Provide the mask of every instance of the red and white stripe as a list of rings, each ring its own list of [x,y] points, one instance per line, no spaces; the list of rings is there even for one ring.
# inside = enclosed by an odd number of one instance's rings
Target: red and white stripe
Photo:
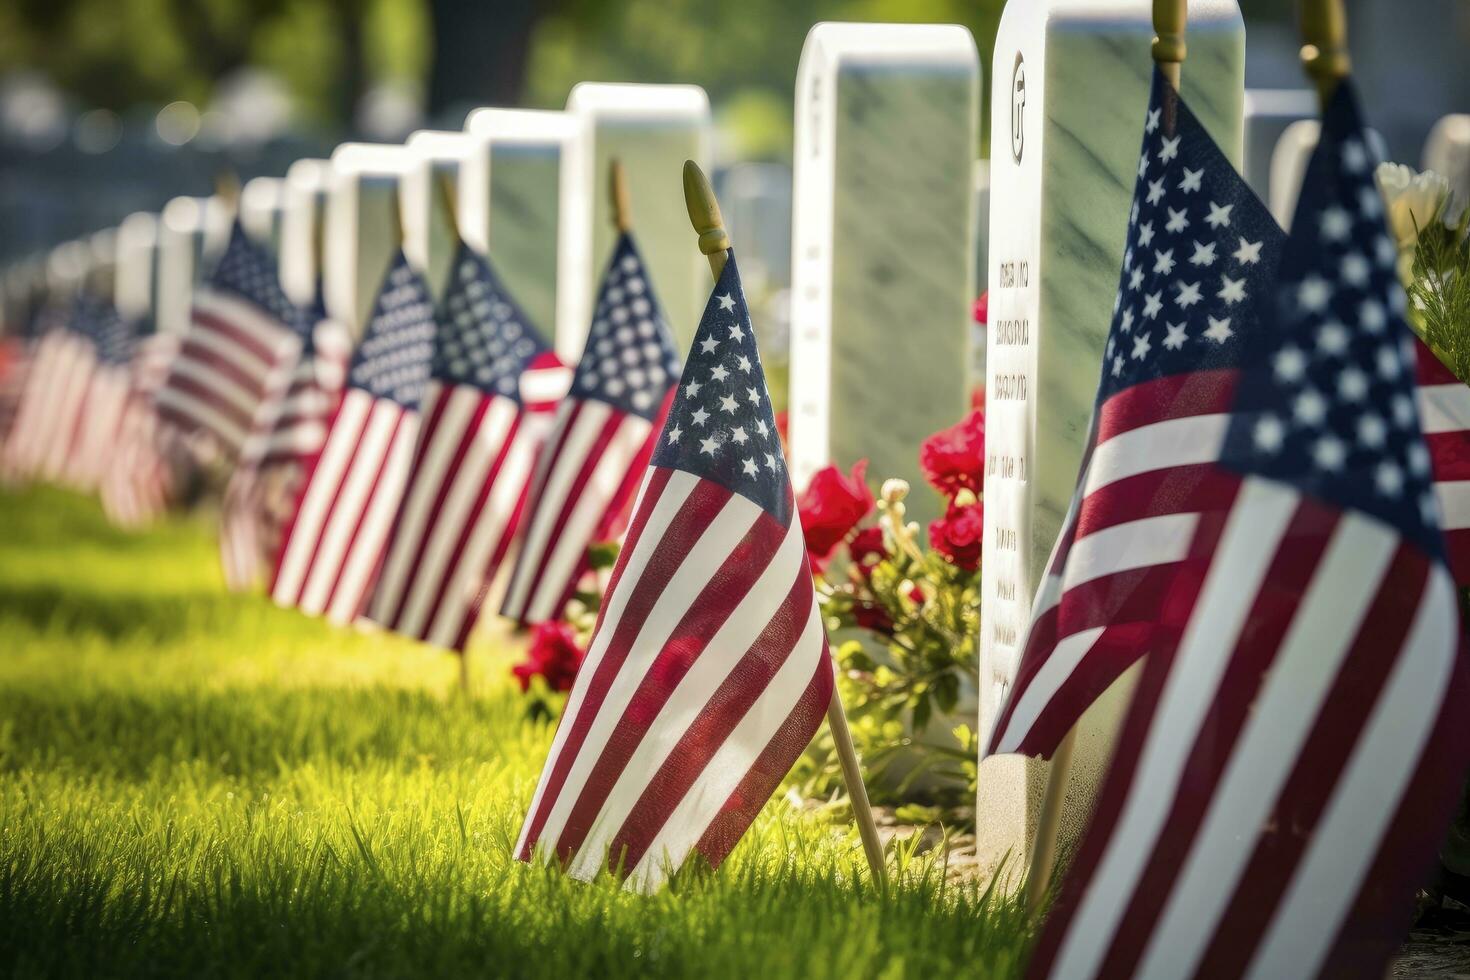
[[[1126,388],[1105,402],[1099,410],[1094,444],[1032,610],[1019,668],[990,734],[988,753],[1051,754],[1081,713],[1135,661],[1173,639],[1165,597],[1188,565],[1208,555],[1241,479],[1216,467],[1230,422],[1229,412],[1238,376],[1234,371],[1206,371],[1165,377]]]
[[[505,556],[516,533],[539,441],[523,424],[523,412],[515,399],[489,395],[471,385],[445,383],[431,381],[423,403],[424,423],[409,484],[381,576],[369,608],[368,617],[397,632],[447,648],[462,649],[477,616],[488,584]]]
[[[381,564],[390,530],[407,482],[420,415],[387,398],[376,398],[361,388],[349,387],[334,417],[324,445],[313,466],[286,532],[270,591],[277,604],[296,607],[342,625],[352,622],[363,608]]]
[[[178,467],[182,465],[183,449],[159,423],[154,399],[178,350],[178,337],[166,334],[153,334],[140,341],[131,362],[131,386],[117,434],[117,447],[103,475],[99,489],[104,512],[117,527],[139,528],[161,515],[171,500]]]
[[[1460,778],[1443,779],[1445,765],[1464,765],[1466,674],[1456,643],[1460,628],[1450,573],[1376,518],[1330,508],[1275,482],[1246,477],[1218,533],[1200,529],[1193,540],[1209,542],[1177,571],[1169,606],[1178,612],[1174,640],[1152,645],[1090,828],[1038,944],[1028,975],[1066,977],[1355,977],[1402,937],[1411,898],[1439,838],[1422,830],[1444,816],[1460,787]]]
[[[0,341],[0,447],[4,446],[12,429],[24,391],[26,380],[32,361],[31,345],[19,339]]]
[[[300,358],[292,374],[291,381],[260,450],[262,466],[281,460],[297,461],[319,452],[326,438],[328,424],[342,396],[353,348],[351,333],[343,326],[334,320],[323,320],[314,326],[311,353]]]
[[[63,475],[78,426],[86,389],[97,360],[95,346],[87,338],[66,329],[57,329],[48,333],[38,342],[35,357],[5,450],[5,470],[14,479],[38,478],[56,480]]]
[[[204,286],[195,294],[190,325],[164,385],[157,395],[160,417],[186,434],[208,433],[231,456],[238,455],[250,433],[261,430],[286,391],[301,350],[301,339],[286,325],[252,303],[230,293]]]
[[[1416,338],[1416,382],[1421,423],[1431,459],[1435,493],[1439,504],[1441,524],[1452,570],[1459,585],[1470,585],[1470,388],[1452,373],[1422,341]]]
[[[131,388],[131,374],[127,363],[98,363],[90,374],[79,411],[77,425],[63,473],[63,480],[73,488],[86,492],[97,490],[116,450],[120,428]]]
[[[629,887],[652,891],[693,851],[715,866],[729,853],[816,731],[832,696],[833,674],[797,517],[785,527],[745,497],[685,471],[649,467],[596,629],[561,720],[516,849],[520,860],[561,860],[575,877],[589,879],[608,866],[622,867]]]
[[[554,428],[538,467],[530,495],[533,505],[522,546],[510,582],[501,613],[525,625],[558,619],[587,565],[588,548],[594,542],[615,534],[650,458],[675,389],[671,388],[655,423],[595,399],[569,399],[559,407]]]

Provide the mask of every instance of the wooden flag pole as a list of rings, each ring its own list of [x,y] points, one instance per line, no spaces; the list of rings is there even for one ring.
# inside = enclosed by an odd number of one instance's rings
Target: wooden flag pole
[[[1024,897],[1027,910],[1032,913],[1039,909],[1047,893],[1055,868],[1059,831],[1074,754],[1078,725],[1073,725],[1053,753],[1024,885]],[[1178,92],[1181,80],[1181,69],[1186,50],[1184,35],[1187,16],[1187,0],[1153,0],[1153,18],[1156,35],[1152,43],[1152,55],[1161,73]]]
[[[1351,62],[1347,46],[1347,20],[1342,0],[1303,0],[1301,16],[1301,30],[1303,41],[1301,56],[1306,73],[1312,78],[1317,88],[1321,105],[1324,109],[1341,81],[1351,73]]]
[[[615,158],[610,161],[609,172],[609,189],[613,220],[616,230],[620,233],[628,233],[632,227],[631,198],[624,167],[619,159]]]
[[[834,669],[834,689],[827,711],[827,718],[872,878],[877,888],[886,889],[887,882],[884,855],[863,779],[861,765],[847,722],[836,684]],[[718,203],[709,180],[693,160],[684,163],[683,183],[686,205],[692,226],[699,236],[699,248],[708,258],[714,278],[718,282],[726,263],[730,244]]]

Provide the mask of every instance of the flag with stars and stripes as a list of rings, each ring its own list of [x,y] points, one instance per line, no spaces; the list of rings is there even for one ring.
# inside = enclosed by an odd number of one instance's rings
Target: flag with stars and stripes
[[[1329,104],[1273,283],[1253,283],[1261,320],[1234,330],[1235,366],[1223,371],[1202,357],[1184,397],[1225,387],[1231,394],[1208,430],[1193,422],[1187,449],[1174,414],[1148,426],[1148,454],[1092,452],[1084,480],[1106,473],[1108,485],[1139,480],[1183,451],[1206,457],[1194,483],[1163,489],[1137,483],[1134,498],[1191,502],[1190,517],[1158,531],[1180,553],[1170,581],[1157,583],[1159,615],[1135,639],[1147,656],[1091,821],[1034,951],[1030,975],[1059,977],[1381,977],[1408,929],[1414,898],[1446,830],[1470,757],[1457,599],[1440,532],[1430,462],[1415,401],[1415,354],[1364,130],[1350,83],[1342,82]],[[1192,163],[1187,153],[1163,160],[1164,125],[1146,139],[1145,177],[1175,182]],[[1108,548],[1083,567],[1073,544],[1067,586],[1111,565],[1120,551]],[[1075,625],[1105,641],[1110,624],[1137,609],[1137,598],[1102,620]],[[1197,125],[1178,102],[1178,131],[1188,144]],[[1085,498],[1077,524],[1099,520]]]
[[[736,263],[732,252],[704,312],[677,394],[642,483],[629,528],[590,643],[561,719],[515,851],[521,860],[559,861],[576,878],[589,879],[605,868],[621,869],[630,888],[653,890],[694,852],[714,867],[729,853],[816,732],[833,695],[833,672],[797,513]]]
[[[333,416],[325,442],[313,462],[285,534],[269,592],[278,604],[296,607],[339,624],[352,623],[364,607],[382,562],[388,536],[407,482],[419,423],[419,408],[429,376],[435,332],[432,300],[427,285],[399,252],[391,264],[377,294],[364,334],[349,367],[345,392]]]
[[[101,480],[100,497],[104,513],[117,527],[138,528],[159,517],[170,503],[186,465],[186,453],[175,437],[159,420],[154,399],[180,346],[177,335],[152,333],[139,338],[129,366],[129,388],[117,435],[117,444]]]
[[[568,399],[562,401],[532,486],[525,535],[507,590],[501,614],[526,625],[558,619],[587,565],[589,548],[594,542],[615,536],[646,467],[679,378],[679,358],[640,253],[628,232],[621,234],[607,270],[589,334]],[[736,365],[749,375],[754,365],[747,357]],[[691,394],[697,394],[701,384],[691,381]]]
[[[203,437],[232,460],[238,456],[250,434],[259,431],[284,394],[301,352],[303,325],[298,311],[281,289],[274,260],[265,248],[249,239],[237,220],[226,247],[209,276],[194,294],[190,323],[167,378],[155,397],[161,419],[185,437]]]
[[[462,650],[482,607],[485,595],[517,532],[532,470],[547,427],[530,418],[529,403],[546,401],[545,380],[553,375],[565,379],[566,370],[481,255],[461,244],[455,259],[440,316],[432,374],[424,404],[424,420],[408,485],[368,616],[392,630],[445,647]]]
[[[1418,388],[1418,404],[1426,442],[1431,456],[1434,485],[1440,511],[1440,519],[1451,567],[1460,587],[1470,586],[1470,388],[1451,371],[1424,342],[1416,337],[1416,376]]]
[[[97,490],[115,451],[120,424],[130,389],[130,364],[135,342],[132,325],[123,318],[111,301],[95,297],[87,300],[88,308],[86,335],[93,348],[92,366],[85,378],[74,430],[68,441],[68,456],[64,466],[63,478],[71,487],[88,492]]]
[[[10,478],[60,480],[67,464],[88,381],[96,363],[96,349],[91,335],[98,305],[92,298],[81,292],[72,297],[54,299],[39,317],[41,335],[4,454],[4,468]]]
[[[315,304],[299,313],[313,327],[303,334],[303,348],[286,390],[273,411],[266,412],[259,429],[247,438],[223,495],[220,525],[221,558],[227,585],[236,592],[256,587],[262,574],[274,560],[310,466],[325,442],[328,425],[342,395],[352,351],[352,338],[346,327],[326,314],[319,287]]]

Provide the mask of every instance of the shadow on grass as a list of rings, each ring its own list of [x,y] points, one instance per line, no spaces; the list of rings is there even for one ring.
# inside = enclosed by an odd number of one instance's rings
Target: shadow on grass
[[[239,620],[243,599],[208,591],[148,595],[114,591],[107,592],[45,584],[40,585],[0,587],[0,623],[17,624],[32,631],[74,637],[99,636],[112,642],[142,636],[161,641],[177,640],[203,627],[220,626]]]

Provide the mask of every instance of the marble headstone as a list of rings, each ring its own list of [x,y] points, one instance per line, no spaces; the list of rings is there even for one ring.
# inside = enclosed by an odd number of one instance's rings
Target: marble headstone
[[[966,410],[970,307],[974,297],[973,166],[978,153],[981,86],[979,56],[970,32],[961,26],[821,23],[809,31],[798,68],[796,91],[790,405],[790,447],[793,481],[799,489],[829,461],[845,468],[867,457],[874,480],[902,476],[915,486],[910,509],[919,521],[937,516],[941,503],[922,487],[917,451],[926,435],[958,421]]]
[[[1283,131],[1272,153],[1270,169],[1269,194],[1265,199],[1273,216],[1282,227],[1289,230],[1300,189],[1310,157],[1317,144],[1320,131],[1320,122],[1315,117],[1290,123]],[[1382,135],[1370,128],[1367,135],[1373,158],[1379,160],[1387,159],[1387,147]]]
[[[1422,164],[1423,169],[1434,171],[1449,179],[1458,207],[1463,207],[1470,199],[1470,114],[1451,114],[1443,117],[1432,127],[1424,148]]]
[[[559,247],[562,171],[584,129],[581,119],[562,111],[484,108],[471,112],[464,127],[471,144],[460,173],[458,209],[461,233],[467,245],[490,256],[517,301],[538,328],[552,336],[564,355],[571,346],[560,339],[565,335],[585,336],[586,324],[560,323],[557,299],[562,251]]]
[[[242,228],[251,239],[269,249],[272,254],[279,254],[283,222],[285,181],[279,178],[257,177],[246,182],[241,191],[239,206],[239,218]]]
[[[149,212],[137,212],[126,217],[118,226],[114,302],[120,314],[130,321],[143,324],[145,330],[151,330],[157,295],[157,277],[159,265],[159,217]]]
[[[990,165],[988,160],[977,160],[974,169],[974,220],[976,293],[983,292],[987,287],[989,253]],[[974,321],[973,310],[970,319],[970,359],[967,377],[967,391],[972,399],[986,384],[986,362],[987,346],[986,325]]]
[[[332,170],[329,161],[316,159],[302,159],[294,162],[287,171],[285,182],[279,260],[279,270],[282,287],[288,297],[299,306],[308,306],[316,300],[322,253],[326,204]]]
[[[1008,4],[1002,14],[992,70],[992,102],[987,419],[979,732],[987,735],[1016,665],[1031,602],[1073,491],[1084,445],[1119,273],[1151,77],[1151,4],[1145,0],[1033,0]],[[1188,57],[1183,69],[1183,94],[1205,126],[1237,166],[1241,155],[1245,28],[1236,0],[1191,0],[1188,9]],[[983,761],[978,774],[977,822],[982,855],[994,863],[1004,854],[1025,855],[1032,842],[1050,764],[1004,755]],[[1062,847],[1066,850],[1078,837],[1109,754],[1132,675],[1104,696],[1081,721],[1062,819]]]
[[[349,143],[338,146],[331,156],[332,170],[327,204],[323,261],[323,290],[328,314],[347,328],[354,337],[361,335],[377,291],[392,259],[402,246],[403,209],[399,201],[402,179],[414,162],[414,152],[402,145]]]
[[[1271,161],[1276,147],[1287,127],[1300,120],[1315,120],[1319,114],[1317,93],[1310,89],[1246,89],[1244,104],[1243,176],[1261,200],[1270,202]]]
[[[626,169],[636,238],[680,349],[689,346],[712,284],[707,263],[690,228],[682,190],[682,165],[689,158],[707,168],[713,131],[707,94],[698,86],[582,82],[571,89],[566,108],[585,128],[563,168],[560,207],[562,261],[559,266],[557,353],[573,360],[580,355],[591,319],[596,288],[616,241],[608,184],[609,162],[619,159]]]
[[[422,130],[412,133],[405,144],[414,157],[404,175],[401,195],[404,211],[404,249],[411,265],[423,275],[435,299],[442,297],[458,242],[456,229],[458,188],[461,169],[471,147],[470,138],[463,133]]]
[[[161,214],[158,248],[158,292],[155,310],[156,328],[159,332],[183,334],[189,327],[193,292],[213,258],[227,242],[232,220],[232,209],[217,198],[178,197],[168,201]]]

